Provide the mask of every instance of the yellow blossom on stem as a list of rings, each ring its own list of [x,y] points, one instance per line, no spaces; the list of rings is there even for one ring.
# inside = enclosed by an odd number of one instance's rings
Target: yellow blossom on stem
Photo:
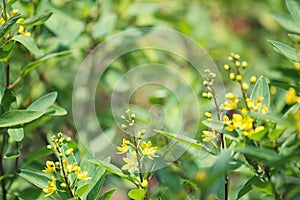
[[[152,147],[152,145],[151,141],[146,142],[148,143],[144,142],[143,141],[141,145],[142,149],[142,154],[147,156],[150,159],[154,159],[152,158],[157,157],[159,156],[155,155],[156,150],[157,152],[157,148],[156,146]]]
[[[88,177],[88,172],[86,171],[81,171],[81,169],[79,166],[75,172],[77,177],[77,179],[82,180],[88,180],[92,178],[90,177]]]
[[[130,141],[125,139],[124,137],[122,143],[121,147],[117,147],[117,150],[120,151],[116,153],[119,154],[127,153],[128,152],[129,146],[127,145],[130,145]]]
[[[131,173],[133,173],[138,169],[137,166],[138,168],[138,163],[136,159],[136,154],[135,157],[133,153],[132,155],[132,158],[131,159],[126,157],[123,158],[123,160],[126,164],[122,166],[122,168],[120,169],[128,171]]]
[[[217,137],[215,133],[211,131],[204,130],[203,132],[202,130],[203,136],[203,141],[206,142],[210,142],[216,139]]]
[[[46,161],[46,169],[42,170],[42,171],[46,173],[50,173],[55,171],[55,167],[56,167],[54,162],[52,161]]]
[[[239,98],[232,93],[227,93],[226,96],[227,101],[226,101],[221,105],[221,109],[228,110],[232,110],[237,108],[237,104],[239,100],[237,99]]]
[[[53,175],[51,181],[48,181],[48,187],[43,189],[44,192],[47,193],[44,197],[47,197],[54,193],[57,189],[54,177]]]

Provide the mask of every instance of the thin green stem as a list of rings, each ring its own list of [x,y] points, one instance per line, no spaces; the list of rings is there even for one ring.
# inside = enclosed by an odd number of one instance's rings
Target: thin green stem
[[[68,189],[71,196],[71,197],[75,197],[75,193],[74,195],[72,188],[71,190],[71,186],[68,178],[67,175],[66,171],[64,167],[62,159],[59,159],[60,165],[61,165],[61,169],[63,174],[63,177]],[[59,151],[58,151],[59,153],[61,152]]]
[[[130,130],[133,138],[134,148],[135,146],[135,151],[137,155],[138,166],[139,174],[140,182],[144,181],[143,180],[142,172],[141,163],[141,159],[140,155],[138,151],[138,145],[139,147],[137,140],[137,139],[134,132],[133,127],[130,127]]]
[[[217,114],[218,121],[221,121],[221,112],[219,108],[216,96],[215,90],[211,87],[207,88],[209,89],[212,95],[213,103],[214,103]],[[225,200],[228,200],[229,190],[229,176],[227,172],[226,172],[224,176],[224,188]],[[224,136],[222,132],[220,134],[221,145],[221,149],[225,149],[225,145]]]

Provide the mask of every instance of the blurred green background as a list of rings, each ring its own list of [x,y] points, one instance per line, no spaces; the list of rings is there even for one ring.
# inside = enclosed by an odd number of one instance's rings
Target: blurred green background
[[[221,0],[217,1],[195,0],[154,0],[150,1],[126,0],[35,0],[33,5],[30,0],[21,0],[13,6],[19,8],[21,13],[28,16],[48,10],[54,13],[44,25],[35,30],[38,35],[36,41],[40,49],[47,53],[65,50],[71,50],[73,54],[59,58],[55,58],[45,62],[35,71],[31,73],[20,83],[15,88],[20,99],[25,103],[20,107],[25,107],[36,98],[47,92],[58,91],[58,104],[68,110],[68,116],[53,119],[41,127],[38,122],[27,128],[27,133],[34,132],[27,137],[26,144],[30,150],[46,144],[44,136],[48,133],[52,133],[61,131],[71,136],[77,137],[76,130],[72,115],[72,96],[74,80],[78,69],[86,56],[99,44],[115,34],[129,29],[143,27],[163,27],[173,29],[187,35],[195,40],[205,49],[215,62],[223,76],[225,83],[228,79],[223,67],[228,55],[232,52],[239,53],[243,59],[248,60],[247,77],[255,74],[270,77],[276,77],[278,72],[272,71],[273,67],[280,65],[290,65],[287,60],[273,50],[267,39],[272,39],[289,43],[286,31],[275,22],[272,14],[288,12],[283,0]],[[119,132],[111,112],[110,101],[114,83],[126,72],[135,66],[155,61],[164,64],[168,63],[168,56],[161,53],[156,54],[160,59],[150,56],[153,52],[142,51],[129,53],[116,61],[106,70],[105,75],[99,82],[96,99],[96,109],[100,124],[105,132]],[[156,178],[162,183],[152,192],[163,199],[183,199],[188,192],[195,192],[192,183],[174,184],[179,181],[179,175],[192,176],[195,169],[194,162],[188,153],[181,158],[184,169],[179,169],[173,166],[158,171]],[[149,122],[148,109],[152,105],[158,102],[167,109],[173,109],[174,103],[171,98],[165,99],[156,92],[161,88],[154,88],[142,92],[143,96],[138,99],[141,101],[135,101],[141,122]],[[202,82],[201,77],[193,73],[187,62],[179,61],[180,66],[175,66],[177,62],[174,58],[172,66],[179,67],[183,74],[187,74],[197,95],[201,96]],[[17,76],[21,66],[33,59],[20,47],[12,59],[12,79]],[[127,188],[120,180],[112,177],[107,184]],[[210,109],[209,102],[203,100],[199,100],[202,109]],[[172,124],[177,124],[180,119],[173,116]],[[196,137],[201,138],[200,132],[203,127],[199,124],[199,133]],[[191,174],[184,174],[182,170],[191,171]],[[123,199],[122,192],[119,192],[119,199]],[[117,145],[120,141],[121,136],[116,139]],[[37,143],[40,139],[41,143]]]

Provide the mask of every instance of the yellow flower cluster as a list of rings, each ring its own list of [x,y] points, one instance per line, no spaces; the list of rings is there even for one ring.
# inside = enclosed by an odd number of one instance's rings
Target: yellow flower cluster
[[[227,93],[226,95],[226,99],[227,99],[220,107],[221,110],[233,110],[237,108],[237,105],[239,101],[238,97],[232,93]]]
[[[262,113],[263,114],[269,113],[268,112],[268,108],[264,105],[262,103],[264,99],[264,98],[265,97],[261,96],[257,98],[255,102],[252,99],[248,98],[246,99],[247,107],[251,110],[249,111],[254,112],[258,111]]]
[[[140,179],[138,183],[143,188],[148,186],[148,181],[142,177],[142,168],[143,162],[146,157],[152,160],[159,156],[155,154],[158,148],[156,146],[152,146],[152,141],[142,141],[143,137],[146,133],[146,130],[141,130],[136,133],[134,128],[135,123],[136,115],[130,112],[129,109],[125,111],[126,116],[122,115],[121,119],[125,121],[126,124],[121,124],[121,128],[128,133],[131,137],[131,141],[123,138],[121,146],[117,147],[117,154],[123,154],[127,153],[126,157],[123,157],[124,164],[121,169],[129,172],[132,176],[136,176],[133,174],[137,172],[140,174]]]
[[[20,25],[20,23],[24,21],[24,18],[19,18],[17,21],[18,27],[18,31],[21,35],[30,36],[31,36],[31,33],[25,29],[26,28],[22,25]],[[5,21],[10,18],[10,17],[19,13],[19,10],[17,9],[12,9],[10,12],[10,14],[6,13],[6,20],[3,18],[0,18],[0,26],[2,26],[5,22]]]
[[[233,113],[231,121],[228,116],[224,116],[223,118],[223,122],[227,125],[225,128],[225,130],[231,131],[235,130],[240,131],[242,135],[249,136],[255,133],[257,133],[263,130],[264,130],[264,126],[259,126],[255,128],[253,126],[254,119],[249,116],[246,115],[234,114]]]
[[[88,178],[88,173],[87,171],[83,171],[80,166],[78,166],[77,162],[71,163],[68,162],[67,157],[71,156],[74,152],[73,148],[69,148],[67,144],[71,141],[71,137],[65,138],[64,138],[62,133],[57,133],[59,134],[51,136],[52,145],[47,145],[47,148],[54,151],[57,155],[58,161],[54,162],[55,161],[46,161],[46,166],[44,170],[42,170],[42,172],[47,173],[59,172],[60,175],[63,175],[64,181],[60,184],[62,188],[68,187],[69,190],[72,190],[76,185],[77,181],[82,180],[87,180],[91,178],[89,176]],[[45,196],[49,196],[55,192],[57,190],[55,182],[55,176],[52,176],[52,180],[48,182],[48,187],[43,189],[44,192],[47,193]],[[76,176],[76,180],[71,182],[71,174],[75,174]],[[66,192],[61,190],[60,190],[60,192]],[[72,191],[69,192],[73,193]]]

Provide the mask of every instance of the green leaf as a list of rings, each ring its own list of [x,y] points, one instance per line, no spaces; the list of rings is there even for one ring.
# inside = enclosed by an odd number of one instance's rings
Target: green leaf
[[[46,188],[48,187],[48,183],[47,183],[49,179],[46,175],[43,174],[38,172],[34,172],[29,170],[23,169],[22,168],[18,174],[18,175],[34,185],[40,188]]]
[[[76,190],[76,194],[81,197],[82,196],[86,193],[88,188],[89,184],[85,184],[83,185],[77,188],[79,189]]]
[[[297,0],[286,0],[286,3],[287,7],[294,19],[298,24],[299,27],[300,23],[300,2]]]
[[[0,117],[0,128],[7,127],[9,127],[23,124],[28,123],[40,117],[45,113],[41,111],[37,111],[19,110],[13,110],[15,111],[11,111],[7,112]]]
[[[30,72],[35,69],[42,63],[45,61],[46,61],[52,58],[61,56],[68,55],[72,52],[70,51],[60,51],[62,52],[58,52],[50,54],[49,54],[41,58],[40,58],[37,60],[26,65],[23,69],[20,75],[20,79],[21,78],[25,76]]]
[[[284,118],[278,115],[274,114],[268,114],[270,113],[265,114],[254,112],[250,112],[252,113],[247,114],[251,117],[258,119],[269,121],[276,122],[274,123],[285,125],[290,125],[290,123]]]
[[[51,17],[52,13],[53,12],[48,12],[44,13],[40,15],[34,16],[30,18],[28,18],[21,23],[21,25],[26,26],[38,26],[43,24]]]
[[[13,48],[14,46],[14,42],[12,41],[8,41],[7,43],[3,45],[0,49],[0,61],[4,61],[5,62],[11,57]]]
[[[14,141],[19,142],[23,140],[24,136],[24,130],[21,126],[21,128],[12,128],[8,129],[8,133],[9,135]]]
[[[242,189],[239,191],[237,200],[239,199],[246,194],[252,190],[252,185],[259,182],[260,181],[258,177],[256,175],[252,177],[244,184],[244,185]]]
[[[298,56],[298,51],[295,49],[281,42],[270,40],[268,40],[279,52],[288,58],[298,62],[300,62],[300,58]]]
[[[268,131],[270,129],[265,127],[264,129],[256,133],[254,133],[248,136],[249,138],[256,141],[260,141],[266,134]]]
[[[275,20],[284,28],[288,31],[291,32],[296,33],[300,33],[300,28],[299,26],[292,17],[291,15],[287,14],[277,14],[275,15],[274,16]]]
[[[262,104],[269,108],[270,104],[270,93],[268,84],[266,79],[262,76],[257,80],[257,81],[254,86],[251,93],[250,98],[255,102],[257,98],[258,98],[262,96],[264,98],[262,102]]]
[[[123,178],[130,179],[130,176],[127,175],[123,173],[121,169],[120,169],[116,166],[112,164],[105,161],[97,160],[90,160],[89,162],[93,163],[94,164],[102,167],[106,169],[107,171],[112,173]]]
[[[48,107],[54,103],[57,97],[57,92],[52,92],[50,93],[49,93],[41,97],[32,103],[26,110],[39,111],[45,111]]]
[[[101,17],[100,18],[98,22],[94,25],[92,32],[92,34],[94,38],[98,38],[106,36],[112,31],[116,23],[117,19],[117,15],[114,13],[108,13]]]
[[[20,146],[21,147],[17,147],[19,148],[8,153],[7,152],[4,158],[7,159],[15,159],[19,157],[21,153],[22,147]]]
[[[110,199],[112,195],[112,194],[118,189],[114,188],[112,189],[111,189],[105,192],[98,200],[110,200]]]
[[[42,56],[43,54],[38,48],[36,44],[35,43],[34,39],[31,37],[23,35],[16,35],[12,37],[12,40],[16,41],[20,43],[28,49],[29,51],[37,56]]]
[[[145,196],[147,191],[144,189],[133,189],[128,192],[128,196],[132,199],[137,200],[143,200]]]
[[[2,99],[1,104],[1,108],[3,112],[7,112],[7,111],[16,109],[17,107],[17,102],[16,97],[12,90],[8,89],[5,89],[3,98]]]
[[[155,130],[154,131],[169,138],[177,141],[194,148],[199,149],[204,149],[208,152],[213,154],[214,156],[215,154],[215,152],[214,152],[206,146],[199,141],[197,140],[192,139],[187,137],[174,134],[163,131],[159,131]]]
[[[21,14],[18,14],[14,15],[7,20],[1,27],[0,25],[0,39],[1,39],[10,31],[12,27],[17,21],[21,16]]]
[[[259,182],[254,182],[256,183],[252,184],[252,188],[258,191],[265,193],[269,195],[274,195],[273,187],[271,181],[265,182],[261,181],[257,181]]]
[[[128,9],[127,8],[127,13],[131,15],[137,16],[140,15],[151,14],[157,11],[158,11],[159,7],[160,6],[156,3],[151,2],[147,3],[143,2],[145,3],[132,3]]]
[[[93,174],[92,178],[89,183],[87,198],[85,199],[89,200],[92,200],[97,199],[101,191],[105,178],[105,168],[99,167],[97,167]],[[110,159],[109,158],[104,161],[109,162]]]
[[[278,139],[278,136],[279,138],[282,134],[286,129],[287,128],[281,128],[279,129],[275,129],[270,132],[269,131],[268,138],[273,141],[274,141]]]
[[[67,114],[68,112],[63,108],[57,105],[53,105],[49,106],[46,110],[46,114],[50,116],[63,116]]]
[[[276,161],[280,159],[279,155],[275,152],[271,150],[263,148],[260,148],[252,146],[247,146],[243,147],[238,147],[234,150],[237,152],[241,153],[259,161]]]

